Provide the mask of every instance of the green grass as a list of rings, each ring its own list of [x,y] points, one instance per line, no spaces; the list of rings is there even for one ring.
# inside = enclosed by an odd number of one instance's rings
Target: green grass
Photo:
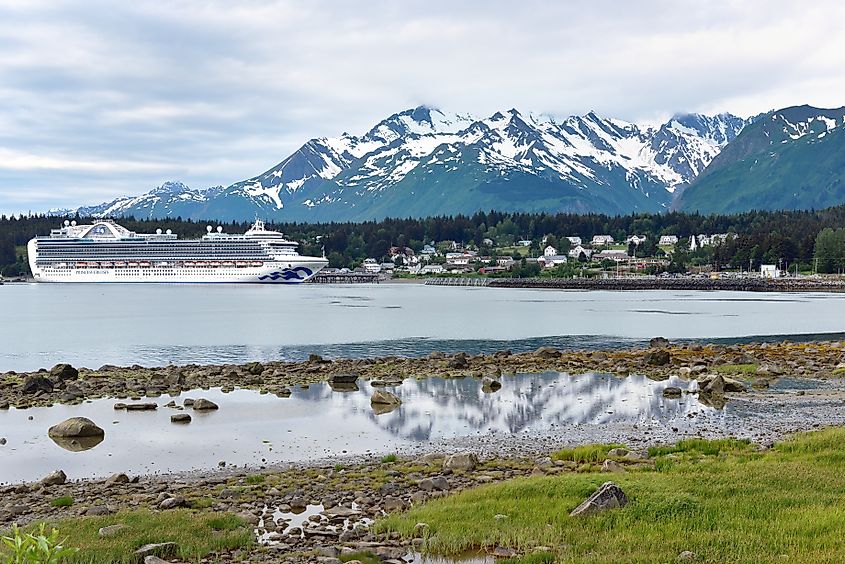
[[[212,507],[214,503],[213,499],[209,497],[202,497],[191,500],[190,504],[191,508],[196,509],[206,509]]]
[[[697,438],[681,440],[674,445],[662,447],[649,447],[648,452],[650,457],[657,457],[681,453],[685,453],[703,456],[715,456],[725,452],[730,452],[737,453],[750,451],[750,441],[746,440],[728,439],[709,440]]]
[[[74,501],[73,497],[69,496],[63,496],[52,500],[50,504],[54,507],[68,507],[73,505]]]
[[[664,472],[647,470],[614,475],[567,473],[554,476],[521,478],[468,490],[429,502],[405,513],[388,516],[375,525],[379,532],[395,531],[408,538],[418,522],[429,524],[428,552],[455,555],[472,549],[506,546],[528,555],[537,547],[551,547],[559,561],[596,562],[673,562],[685,549],[694,552],[700,562],[845,562],[845,543],[841,542],[845,525],[845,429],[836,428],[800,435],[767,452],[757,452],[744,441],[684,441],[675,448],[657,451],[656,464],[665,463]],[[629,496],[630,504],[624,508],[585,518],[569,518],[569,512],[609,478],[618,483]],[[522,563],[533,562],[524,556]]]
[[[834,368],[833,374],[837,376],[841,376],[845,375],[845,368],[836,368],[835,370]]]
[[[264,483],[265,479],[265,475],[257,474],[248,476],[244,479],[245,483],[251,485],[258,485]]]
[[[727,364],[714,367],[714,371],[718,373],[738,375],[750,375],[756,373],[759,367],[759,364]]]
[[[557,460],[572,461],[580,464],[602,462],[606,459],[609,451],[615,448],[624,448],[624,445],[618,444],[589,444],[567,449],[563,449],[552,454],[552,459]]]
[[[381,462],[382,464],[393,463],[397,462],[398,458],[399,457],[395,454],[390,454],[381,458]]]
[[[163,542],[176,542],[179,548],[178,557],[184,560],[197,561],[211,552],[249,546],[254,543],[253,530],[243,521],[233,514],[209,513],[199,513],[188,510],[176,510],[164,512],[152,512],[148,510],[120,511],[113,515],[97,517],[79,517],[49,523],[49,527],[55,527],[60,531],[64,546],[79,548],[79,552],[66,561],[72,563],[97,564],[131,562],[134,550],[145,544]],[[112,537],[101,538],[98,533],[100,527],[124,523],[128,527]],[[0,561],[4,561],[6,554],[0,547]],[[35,526],[26,530],[36,530]]]

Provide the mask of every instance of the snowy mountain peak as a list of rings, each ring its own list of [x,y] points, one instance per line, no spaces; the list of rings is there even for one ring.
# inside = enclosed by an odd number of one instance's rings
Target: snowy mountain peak
[[[390,115],[361,136],[345,133],[337,137],[314,138],[268,171],[225,188],[194,191],[177,182],[169,182],[138,198],[123,198],[86,211],[102,215],[129,214],[146,217],[170,215],[208,219],[251,219],[257,214],[268,219],[314,220],[369,219],[378,217],[472,212],[481,209],[540,209],[621,213],[666,209],[677,189],[685,187],[743,127],[746,121],[726,113],[718,116],[679,114],[657,128],[599,116],[595,111],[558,120],[543,114],[524,113],[513,107],[479,120],[465,114],[450,114],[428,106],[419,106]]]

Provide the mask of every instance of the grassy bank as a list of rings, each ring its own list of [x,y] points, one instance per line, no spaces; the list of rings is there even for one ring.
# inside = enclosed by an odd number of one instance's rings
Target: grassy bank
[[[756,452],[751,445],[737,441],[685,441],[673,447],[652,450],[653,459],[646,467],[621,474],[603,474],[593,471],[524,479],[468,490],[388,518],[379,524],[380,529],[412,536],[417,523],[428,523],[427,551],[452,554],[480,547],[506,546],[527,555],[546,546],[561,561],[667,562],[676,560],[681,551],[692,551],[700,562],[766,562],[786,560],[804,562],[845,562],[845,471],[845,429],[832,429],[801,435],[766,452]],[[620,484],[631,502],[623,509],[585,518],[571,518],[568,513],[607,479]],[[577,454],[584,459],[592,460],[593,451]],[[569,451],[558,458],[573,459]]]
[[[198,561],[210,553],[251,546],[254,542],[253,531],[246,523],[235,515],[215,513],[200,513],[187,510],[175,510],[163,512],[153,512],[148,510],[120,511],[113,515],[97,517],[82,517],[57,521],[47,525],[59,530],[63,546],[80,549],[77,553],[66,561],[90,564],[133,562],[133,552],[147,543],[175,542],[179,548],[177,556],[183,560]],[[118,524],[125,525],[124,529],[107,538],[101,537],[98,532],[100,528]],[[5,561],[6,548],[0,548],[0,561]],[[34,531],[37,527],[29,527],[26,532]]]

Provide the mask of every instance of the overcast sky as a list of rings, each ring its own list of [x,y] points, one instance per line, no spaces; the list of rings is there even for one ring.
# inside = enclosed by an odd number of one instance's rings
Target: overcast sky
[[[842,106],[845,102],[845,1],[825,1],[561,1],[319,1],[85,1],[0,0],[0,214],[102,202],[120,195],[143,193],[167,180],[180,180],[194,188],[229,184],[270,168],[312,137],[362,132],[387,115],[422,104],[481,117],[509,107],[561,116],[595,111],[601,115],[633,121],[657,121],[677,112],[731,112],[743,116],[790,105]]]

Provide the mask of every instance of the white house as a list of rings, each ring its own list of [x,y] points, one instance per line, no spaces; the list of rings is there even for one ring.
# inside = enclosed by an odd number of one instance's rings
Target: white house
[[[423,275],[430,274],[440,274],[444,272],[444,266],[439,264],[430,264],[423,267],[419,269],[419,274]]]
[[[673,245],[673,246],[677,244],[679,240],[678,236],[674,235],[662,235],[659,240],[658,245]]]
[[[537,261],[539,264],[545,268],[551,268],[560,265],[568,263],[568,257],[564,255],[545,255],[538,258]]]
[[[613,237],[609,235],[595,235],[592,240],[592,245],[597,246],[602,246],[612,244],[615,242]]]
[[[436,250],[434,246],[427,244],[422,248],[421,254],[428,255],[432,255],[436,253]]]
[[[632,235],[625,239],[625,243],[628,244],[634,243],[637,246],[643,243],[647,240],[647,237],[645,236]]]
[[[366,273],[379,273],[381,270],[381,266],[375,259],[371,258],[364,259],[363,266]]]
[[[568,256],[574,259],[578,259],[582,252],[589,259],[593,252],[592,249],[586,248],[579,244],[579,245],[573,247],[568,251]]]
[[[568,236],[567,238],[570,242],[572,246],[582,245],[582,240],[580,237],[574,236]]]
[[[508,256],[499,256],[501,257],[496,257],[495,261],[497,266],[503,267],[509,269],[512,267],[515,262],[513,258]]]
[[[554,256],[558,255],[558,250],[554,247],[550,245],[545,247],[544,252],[543,251],[544,256]]]
[[[532,241],[530,240],[519,240],[518,243],[519,246],[526,247],[530,247],[532,243]]]

